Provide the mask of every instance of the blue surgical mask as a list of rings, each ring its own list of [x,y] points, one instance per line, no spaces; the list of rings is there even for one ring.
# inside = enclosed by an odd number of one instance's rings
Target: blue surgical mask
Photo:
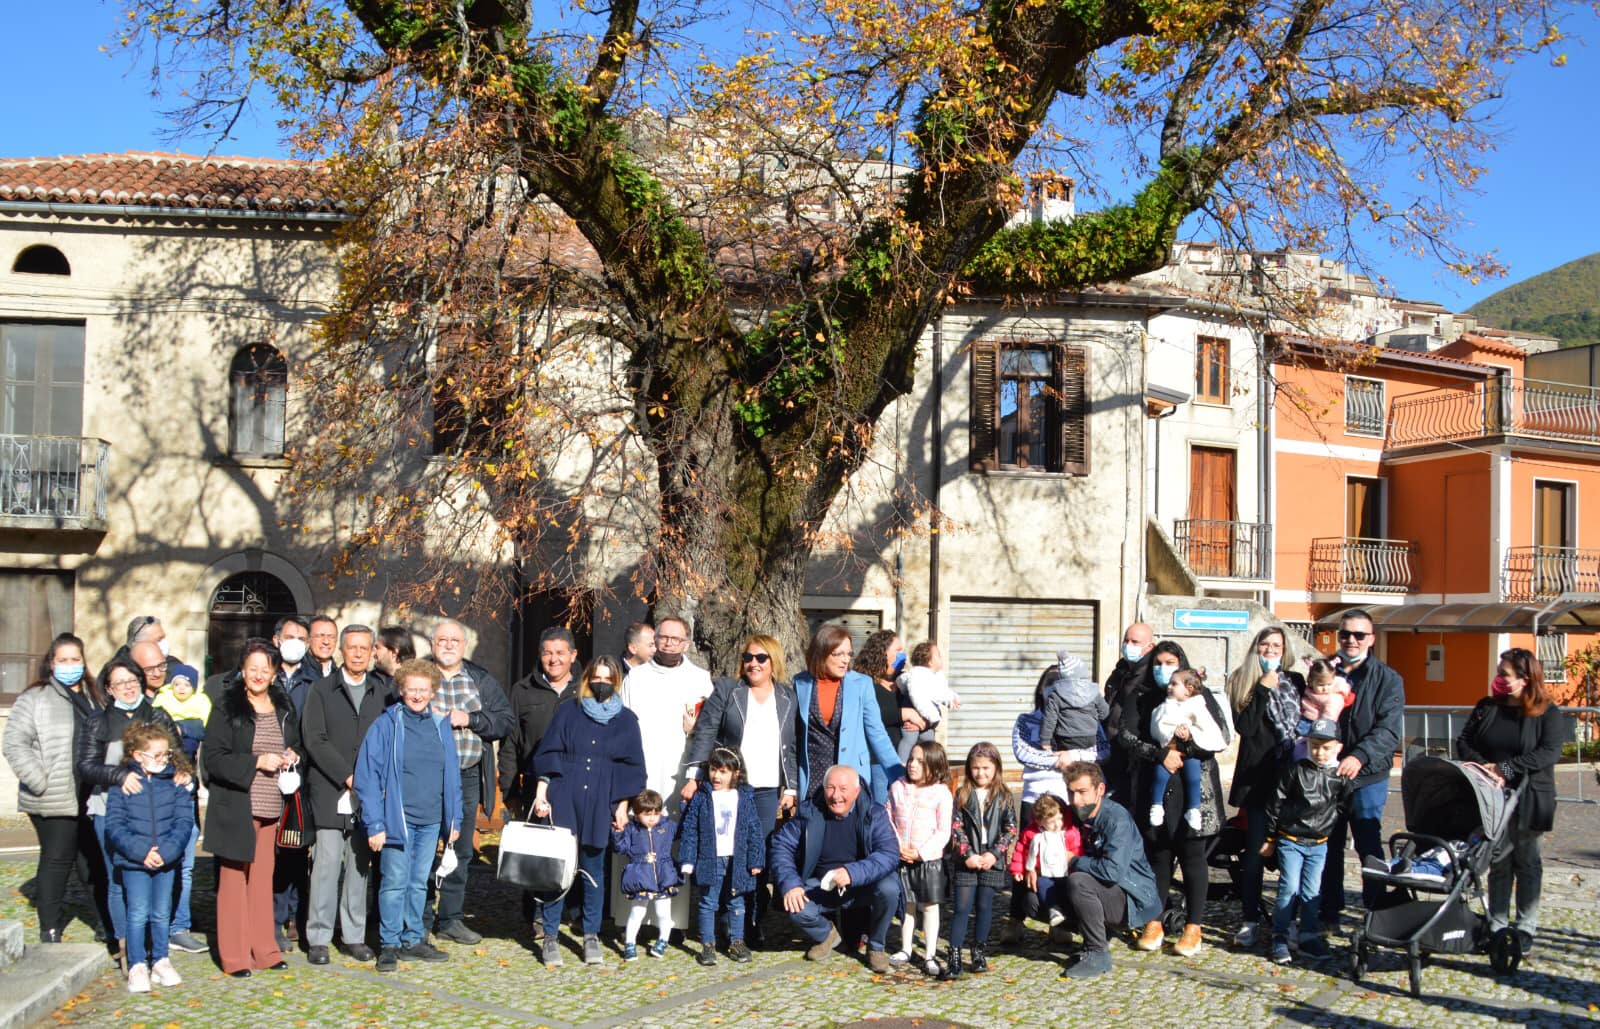
[[[1263,672],[1273,672],[1279,670],[1281,663],[1281,658],[1275,657],[1258,656],[1258,661]]]
[[[1139,661],[1143,655],[1141,647],[1135,644],[1129,643],[1125,643],[1122,648],[1122,654],[1125,660],[1131,663],[1135,663]]]
[[[63,685],[71,687],[79,683],[84,675],[84,664],[58,664],[54,666],[53,673],[54,678]]]
[[[132,711],[138,708],[143,700],[143,696],[139,696],[130,701],[123,701],[119,699],[113,699],[113,704],[115,708],[125,711]]]
[[[1173,676],[1178,669],[1174,666],[1162,664],[1155,664],[1153,668],[1154,679],[1157,685],[1163,687],[1167,687],[1171,683]]]
[[[903,671],[907,663],[907,655],[903,650],[897,656],[893,664],[893,672],[896,676]]]

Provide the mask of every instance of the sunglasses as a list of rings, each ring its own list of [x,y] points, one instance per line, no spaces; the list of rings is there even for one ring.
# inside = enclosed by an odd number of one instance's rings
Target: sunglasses
[[[769,654],[763,653],[745,653],[741,655],[741,662],[747,664],[751,662],[762,665],[767,664],[771,659]]]
[[[1339,639],[1344,640],[1352,640],[1361,641],[1374,634],[1368,632],[1344,630],[1340,629],[1337,634]]]

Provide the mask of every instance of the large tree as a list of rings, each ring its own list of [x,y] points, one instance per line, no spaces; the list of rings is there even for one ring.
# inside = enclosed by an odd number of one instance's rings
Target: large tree
[[[484,532],[490,565],[520,564],[522,588],[619,588],[595,568],[620,540],[639,592],[697,616],[699,636],[725,661],[742,633],[760,627],[796,642],[804,570],[828,511],[864,460],[878,416],[912,388],[919,337],[941,306],[966,289],[1021,298],[1119,280],[1162,267],[1186,221],[1228,241],[1343,249],[1364,225],[1475,274],[1484,264],[1449,247],[1453,194],[1472,187],[1488,140],[1479,117],[1510,63],[1559,40],[1558,3],[1533,0],[805,0],[729,13],[698,0],[133,0],[129,34],[156,48],[158,73],[191,72],[189,123],[217,128],[263,90],[300,120],[301,144],[329,157],[355,218],[342,238],[342,292],[326,328],[294,484],[303,493],[380,484],[342,515],[345,568],[359,569],[396,552],[446,559],[427,585],[450,594],[484,574]],[[1007,228],[1030,171],[1060,169],[1099,189],[1094,210],[1063,222]],[[428,411],[437,411],[439,456],[423,461]]]

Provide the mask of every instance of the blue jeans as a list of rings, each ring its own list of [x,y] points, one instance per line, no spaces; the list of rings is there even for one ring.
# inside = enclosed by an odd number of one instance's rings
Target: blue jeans
[[[120,869],[126,906],[126,943],[129,967],[140,964],[148,965],[169,957],[169,928],[177,869],[169,865],[158,871]],[[148,948],[146,942],[147,930],[149,938]]]
[[[720,867],[720,875],[713,880],[709,874],[702,878],[700,866],[695,868],[698,928],[700,941],[706,944],[715,944],[716,919],[719,912],[725,912],[729,941],[742,941],[745,934],[746,895],[732,892],[732,858],[718,858],[717,863]]]
[[[1350,813],[1337,821],[1328,841],[1329,858],[1324,866],[1321,905],[1322,922],[1333,924],[1342,912],[1344,896],[1344,855],[1347,838],[1353,840],[1357,857],[1382,856],[1383,846],[1381,821],[1388,794],[1389,780],[1385,778],[1354,791]],[[1381,902],[1384,891],[1382,884],[1363,880],[1363,903],[1370,910]]]
[[[1043,916],[1050,908],[1054,908],[1065,914],[1069,914],[1072,910],[1067,890],[1067,881],[1065,877],[1058,879],[1040,875],[1037,880],[1037,893],[1040,912]],[[1013,884],[1013,890],[1025,890],[1025,884]]]
[[[1328,852],[1328,844],[1305,844],[1280,837],[1276,847],[1279,866],[1279,883],[1272,925],[1273,941],[1286,940],[1289,927],[1293,920],[1294,903],[1298,899],[1300,903],[1300,939],[1305,940],[1320,934],[1320,915],[1319,898],[1322,886],[1322,878]]]
[[[1202,791],[1202,774],[1203,762],[1195,758],[1185,758],[1180,766],[1184,791],[1184,810],[1198,809],[1201,803]],[[1151,806],[1163,804],[1169,781],[1173,773],[1169,772],[1163,763],[1158,762],[1153,766],[1151,783],[1152,789]]]
[[[105,837],[104,816],[96,815],[93,819],[95,835],[99,843],[108,881],[107,892],[107,905],[111,919],[110,929],[114,939],[122,940],[126,938],[126,907],[122,871],[114,867]]]
[[[606,848],[585,846],[580,843],[578,870],[571,889],[582,887],[582,912],[583,932],[585,936],[598,935],[603,914],[604,876]],[[547,939],[554,939],[559,933],[561,920],[568,894],[548,894],[540,898],[543,902],[543,920]]]
[[[192,926],[191,913],[191,900],[193,873],[201,823],[197,819],[185,848],[177,881],[177,898],[172,910],[170,933],[189,932]]]
[[[408,825],[408,839],[403,847],[385,846],[381,853],[381,881],[378,897],[381,947],[400,948],[414,946],[424,938],[423,910],[441,826],[435,823],[430,825]]]
[[[869,933],[869,950],[885,951],[888,931],[900,898],[899,876],[890,874],[872,883],[847,887],[842,895],[836,891],[823,891],[815,887],[807,888],[807,903],[800,912],[791,914],[791,921],[814,942],[819,943],[826,939],[831,927],[829,915],[836,916],[846,908],[864,906],[870,910]]]

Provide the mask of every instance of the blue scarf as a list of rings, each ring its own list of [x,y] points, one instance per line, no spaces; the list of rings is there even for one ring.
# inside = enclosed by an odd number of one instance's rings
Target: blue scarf
[[[582,709],[586,715],[601,725],[607,724],[621,711],[623,706],[620,697],[614,695],[603,703],[591,697],[586,697],[579,699]]]

